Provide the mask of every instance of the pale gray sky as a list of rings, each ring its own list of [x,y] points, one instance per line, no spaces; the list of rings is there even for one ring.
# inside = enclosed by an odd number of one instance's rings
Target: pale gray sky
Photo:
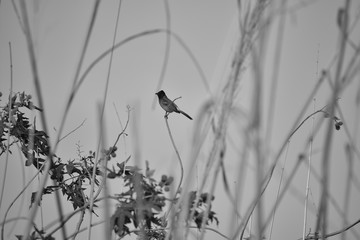
[[[158,106],[152,108],[164,58],[166,39],[165,33],[157,33],[133,40],[114,52],[105,112],[107,141],[110,145],[121,130],[113,105],[115,104],[123,124],[126,120],[126,105],[131,105],[131,125],[135,117],[140,140],[136,144],[140,151],[140,163],[148,160],[159,176],[164,173],[179,175],[178,165],[163,119],[164,111]],[[338,48],[339,40],[339,30],[336,24],[337,11],[343,1],[288,1],[289,6],[311,3],[287,14],[282,48],[275,113],[272,133],[271,154],[275,153],[284,139],[306,99],[312,90],[321,71],[328,68]],[[51,138],[56,136],[70,90],[91,14],[93,1],[27,1],[32,34],[34,39],[47,120]],[[171,28],[187,45],[200,63],[214,96],[221,91],[227,78],[231,47],[235,40],[237,6],[236,1],[203,0],[187,1],[169,1],[171,20]],[[170,98],[183,97],[176,101],[180,108],[193,117],[194,122],[174,113],[168,117],[177,145],[187,168],[195,124],[201,107],[211,96],[206,90],[199,74],[190,58],[178,42],[172,37],[169,60],[166,71],[165,80],[162,86]],[[109,61],[108,57],[94,67],[85,80],[71,108],[64,130],[64,134],[72,130],[86,118],[86,124],[61,143],[57,153],[65,161],[76,157],[76,144],[80,143],[83,151],[95,150],[98,142],[98,105],[103,98]],[[0,7],[0,90],[3,94],[1,106],[10,90],[9,41],[12,45],[14,92],[25,91],[35,95],[25,39],[10,1],[2,0]],[[143,31],[166,27],[164,1],[122,1],[116,42]],[[273,232],[273,239],[297,239],[302,236],[303,206],[302,200],[306,181],[306,170],[303,165],[297,174],[293,187],[280,206]],[[102,1],[81,73],[86,69],[93,60],[110,47],[112,43],[119,1]],[[344,130],[335,132],[331,163],[331,192],[342,208],[347,167],[343,145],[348,141]],[[275,41],[277,34],[278,16],[269,30],[264,77],[265,85],[263,101],[268,102],[272,73],[274,66]],[[355,129],[357,108],[354,101],[359,85],[355,82],[341,96],[339,103],[345,116],[344,120],[351,130]],[[230,234],[228,215],[232,210],[219,182],[213,209],[218,215],[220,222],[218,230],[226,235]],[[303,148],[312,126],[310,122],[291,140],[285,172],[289,172]],[[13,158],[8,167],[8,183],[13,183],[11,187],[7,184],[5,189],[6,195],[3,206],[7,206],[21,189],[22,181],[19,177],[19,161]],[[246,113],[250,110],[250,93],[252,84],[251,65],[248,61],[236,102]],[[230,183],[236,185],[239,162],[237,149],[229,143],[225,163]],[[119,163],[134,152],[134,136],[130,126],[126,144],[120,140],[118,159]],[[245,208],[253,196],[252,173],[255,164],[250,164],[241,210]],[[314,100],[315,110],[327,104],[331,87],[325,82]],[[318,174],[324,133],[320,132],[314,143],[314,165]],[[359,218],[360,212],[355,203],[360,200],[360,195],[358,190],[351,197],[350,223]],[[267,206],[272,206],[279,179],[277,170],[267,194]],[[318,181],[314,180],[309,207],[316,210],[320,194]],[[331,232],[340,229],[343,223],[335,213],[331,218]],[[351,23],[359,12],[359,1],[352,1]],[[200,174],[207,155],[204,149],[197,166]],[[359,40],[359,28],[357,24],[351,37],[356,44]],[[310,211],[308,228],[314,229],[314,212]],[[229,135],[236,146],[238,136],[235,132]],[[35,171],[26,168],[26,179],[30,178]],[[27,201],[23,207],[23,217],[28,212]],[[209,239],[219,239],[216,234],[209,233]],[[302,197],[294,197],[295,190],[299,190]],[[50,211],[45,206],[51,207],[51,202],[45,204],[44,212]],[[313,111],[314,105],[307,109],[307,115]],[[357,158],[354,168],[358,170],[360,166]],[[0,209],[0,219],[3,219],[4,209]],[[349,232],[348,239],[356,239]],[[56,218],[54,214],[45,221]],[[5,164],[0,161],[1,170]],[[264,108],[264,117],[268,112]]]

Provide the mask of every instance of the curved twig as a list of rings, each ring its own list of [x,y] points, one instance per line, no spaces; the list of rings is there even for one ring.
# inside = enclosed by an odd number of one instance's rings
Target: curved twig
[[[81,123],[75,128],[59,139],[58,142],[62,141],[64,139],[76,131],[81,127],[83,126],[86,120],[85,118],[82,123]]]
[[[164,117],[168,131],[170,139],[174,148],[176,154],[179,161],[180,166],[181,170],[180,175],[181,173],[180,178],[177,189],[176,189],[174,198],[176,198],[176,196],[178,193],[180,189],[183,179],[184,170],[182,160],[180,156],[179,152],[174,141],[170,128],[168,122],[168,118],[166,114]],[[165,215],[168,216],[171,211],[171,210],[173,206],[173,201],[171,201],[171,205],[167,214]],[[176,100],[175,98],[174,102]]]
[[[350,229],[360,223],[360,219],[359,219],[350,225],[344,228],[334,232],[327,234],[326,234],[322,236],[316,235],[312,236],[308,236],[304,239],[306,240],[309,240],[322,238],[324,239],[332,237],[340,234]],[[297,239],[300,240],[304,238],[302,238]]]
[[[170,54],[171,39],[171,35],[170,34],[166,34],[166,42],[165,51],[162,68],[161,71],[157,87],[157,89],[160,89],[161,86],[164,81],[165,74],[166,72]],[[169,5],[168,0],[164,0],[164,4],[166,17],[166,30],[169,32],[171,32],[171,18],[170,9]],[[152,108],[154,109],[155,107],[156,101],[156,97],[153,98]]]

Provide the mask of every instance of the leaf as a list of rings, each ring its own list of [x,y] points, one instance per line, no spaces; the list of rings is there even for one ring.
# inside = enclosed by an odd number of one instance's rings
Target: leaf
[[[42,169],[42,168],[44,164],[45,160],[41,158],[33,158],[33,162],[32,162],[34,166],[38,169]]]
[[[117,163],[117,165],[120,169],[122,173],[124,170],[125,164],[130,160],[131,156],[131,154],[126,160],[120,163]]]
[[[74,162],[70,162],[66,165],[66,169],[68,174],[72,174],[73,172],[73,170],[75,167],[73,163]]]
[[[43,195],[48,194],[50,194],[59,188],[59,186],[47,186],[47,187],[43,189]]]
[[[117,176],[115,172],[109,172],[107,176],[107,178],[112,179],[113,179]]]
[[[29,159],[28,158],[25,162],[25,166],[31,166],[33,163],[34,162]]]
[[[17,97],[16,93],[12,98],[11,100],[12,104],[15,103]]]
[[[32,206],[34,202],[35,204],[36,196],[37,192],[32,192],[31,197],[31,202],[29,208],[29,210]],[[41,195],[40,200],[38,204],[39,207],[41,205],[42,197]]]
[[[151,178],[153,175],[155,171],[154,169],[152,170],[150,170],[149,163],[146,159],[146,170],[145,175],[147,178]]]
[[[211,222],[216,221],[216,225],[218,226],[219,225],[219,221],[217,217],[215,217],[215,215],[216,213],[212,211],[210,211],[209,214],[208,218],[209,218]]]
[[[130,171],[133,172],[137,172],[141,170],[142,169],[136,166],[126,166],[126,168],[125,169]]]
[[[137,227],[136,221],[135,220],[131,212],[134,209],[128,207],[128,204],[126,204],[122,207],[117,207],[117,208],[114,214],[112,215],[111,220],[111,227],[117,235],[121,237],[127,234],[130,234],[129,228],[125,225],[131,222],[131,218],[134,222],[134,226]]]

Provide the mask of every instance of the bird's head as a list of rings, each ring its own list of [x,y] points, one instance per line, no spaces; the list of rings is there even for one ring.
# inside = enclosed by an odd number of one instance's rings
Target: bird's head
[[[163,98],[161,97],[165,96],[165,92],[162,90],[161,90],[155,94],[160,98]]]

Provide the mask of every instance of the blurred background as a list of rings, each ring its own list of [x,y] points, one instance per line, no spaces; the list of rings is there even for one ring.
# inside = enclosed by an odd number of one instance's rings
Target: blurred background
[[[185,168],[185,177],[192,174],[190,189],[197,189],[201,182],[213,142],[207,141],[201,149],[192,170],[194,139],[200,119],[207,116],[202,109],[211,101],[220,101],[230,75],[233,57],[239,36],[239,4],[235,1],[204,0],[194,1],[135,1],[122,1],[116,32],[115,43],[145,31],[153,31],[125,43],[114,51],[109,72],[110,55],[103,58],[88,73],[75,97],[64,126],[63,136],[85,121],[83,125],[59,144],[56,154],[66,161],[77,158],[79,148],[82,152],[96,151],[99,139],[99,107],[106,97],[104,120],[105,143],[111,146],[128,118],[127,106],[130,106],[130,119],[126,137],[119,140],[117,157],[109,165],[124,161],[130,155],[137,157],[130,160],[130,165],[138,164],[144,170],[146,159],[157,176],[168,174],[179,180],[180,168],[165,125],[164,112],[158,105],[155,93],[163,89],[171,100],[181,96],[175,103],[192,117],[193,121],[175,113],[169,114],[169,123]],[[263,136],[270,131],[266,149],[265,170],[269,167],[286,140],[300,112],[325,69],[329,75],[312,98],[301,120],[328,104],[331,96],[340,44],[340,30],[337,23],[338,10],[344,6],[344,1],[326,0],[298,0],[294,1],[274,1],[266,7],[270,21],[266,25],[264,49],[261,53],[263,86],[261,131]],[[94,1],[48,1],[26,1],[44,103],[44,108],[51,144],[55,142],[70,93],[91,17]],[[359,74],[356,70],[352,79],[339,96],[338,105],[341,111],[334,114],[346,125],[334,133],[329,162],[330,170],[328,232],[334,232],[344,227],[346,188],[350,186],[349,204],[346,219],[347,225],[359,219],[360,186],[357,173],[360,168],[359,157],[355,155],[351,169],[344,147],[350,143],[358,150],[359,86]],[[228,123],[224,167],[232,194],[242,189],[237,211],[244,215],[255,195],[256,181],[256,164],[253,156],[242,159],[244,136],[252,112],[254,79],[253,62],[250,54],[242,68],[242,73],[233,103],[238,112]],[[300,155],[308,154],[307,140],[317,123],[323,121],[313,141],[311,158],[313,170],[310,178],[308,212],[306,232],[314,232],[321,193],[320,185],[321,163],[327,124],[330,118],[324,119],[324,114],[318,114],[309,120],[292,136],[281,155],[263,199],[265,216],[269,215],[275,202],[281,178],[285,184]],[[5,106],[10,90],[10,69],[9,42],[12,49],[13,93],[25,91],[32,95],[34,103],[38,104],[25,37],[21,24],[20,7],[18,1],[2,0],[0,6],[0,75],[1,107]],[[303,233],[304,207],[307,173],[306,160],[299,168],[277,209],[272,232],[272,239],[300,239]],[[80,73],[81,77],[90,64],[112,46],[120,1],[101,1]],[[23,161],[15,151],[9,160],[3,200],[0,211],[0,220],[11,202],[36,172],[35,168],[25,168]],[[234,209],[224,189],[222,178],[218,178],[212,210],[216,212],[220,223],[212,227],[228,237],[232,236],[235,227],[242,219],[234,217]],[[355,45],[347,44],[343,74],[359,50],[359,1],[351,1],[349,16],[349,38]],[[35,182],[24,193],[24,199],[17,201],[7,218],[28,215],[31,192],[36,191],[39,183]],[[44,196],[42,209],[43,223],[49,223],[58,218],[53,196]],[[8,240],[23,232],[24,221],[18,221],[14,230],[9,223],[5,232]],[[346,234],[346,239],[359,239],[360,227],[356,226]],[[93,240],[103,236],[103,225],[93,228]],[[110,191],[115,192],[122,188],[115,181],[110,183]],[[209,231],[205,239],[220,239],[219,234]],[[271,88],[276,87],[274,106],[270,106]],[[71,212],[73,207],[64,200],[64,212]],[[242,1],[241,14],[251,1]],[[5,165],[4,156],[0,156],[1,172]],[[348,182],[349,171],[353,171],[354,177]],[[175,34],[168,39],[167,28]],[[41,226],[39,212],[36,218],[37,224]],[[77,239],[86,239],[86,234],[79,235]],[[38,129],[42,123],[37,116]],[[360,66],[356,57],[354,66]],[[109,73],[109,86],[105,87]],[[199,234],[194,230],[194,239]],[[341,239],[340,234],[332,239]],[[191,56],[196,58],[198,67]],[[208,181],[206,188],[212,187]],[[265,238],[270,238],[267,230]]]

